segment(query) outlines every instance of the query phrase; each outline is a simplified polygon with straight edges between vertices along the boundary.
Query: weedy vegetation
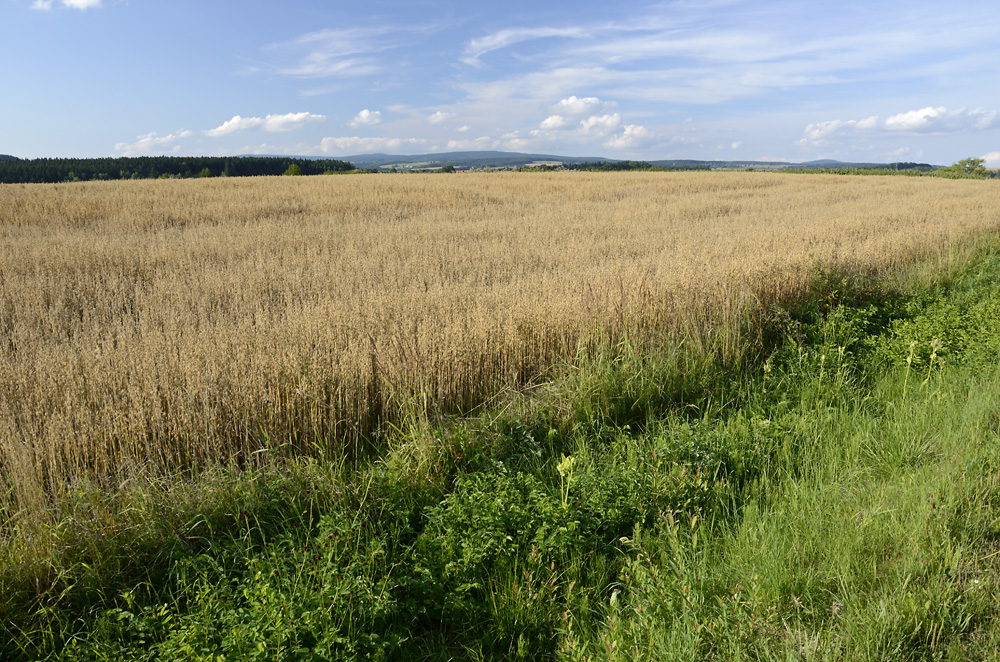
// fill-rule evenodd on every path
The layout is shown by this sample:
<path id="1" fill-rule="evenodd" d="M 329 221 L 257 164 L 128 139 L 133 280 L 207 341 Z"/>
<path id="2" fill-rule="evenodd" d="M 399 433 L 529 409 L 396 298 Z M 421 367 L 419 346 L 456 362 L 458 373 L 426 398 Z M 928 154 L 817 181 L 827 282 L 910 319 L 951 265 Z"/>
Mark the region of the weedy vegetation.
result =
<path id="1" fill-rule="evenodd" d="M 549 173 L 126 182 L 0 187 L 0 654 L 10 659 L 989 659 L 997 646 L 1000 397 L 1000 263 L 996 241 L 1000 190 L 990 181 L 723 173 Z"/>

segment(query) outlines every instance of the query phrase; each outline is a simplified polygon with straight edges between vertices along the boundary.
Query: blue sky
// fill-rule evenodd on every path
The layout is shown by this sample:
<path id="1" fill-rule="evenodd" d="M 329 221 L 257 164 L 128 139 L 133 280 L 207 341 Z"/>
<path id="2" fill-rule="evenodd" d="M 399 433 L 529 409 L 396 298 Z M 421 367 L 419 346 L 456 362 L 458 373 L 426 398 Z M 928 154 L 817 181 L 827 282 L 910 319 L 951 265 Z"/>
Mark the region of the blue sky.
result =
<path id="1" fill-rule="evenodd" d="M 860 2 L 736 0 L 502 2 L 431 0 L 304 1 L 0 0 L 0 151 L 25 158 L 169 155 L 283 154 L 337 156 L 374 152 L 405 153 L 490 149 L 618 158 L 911 161 L 945 164 L 973 155 L 1000 167 L 1000 14 L 994 0 L 951 3 L 889 0 Z"/>

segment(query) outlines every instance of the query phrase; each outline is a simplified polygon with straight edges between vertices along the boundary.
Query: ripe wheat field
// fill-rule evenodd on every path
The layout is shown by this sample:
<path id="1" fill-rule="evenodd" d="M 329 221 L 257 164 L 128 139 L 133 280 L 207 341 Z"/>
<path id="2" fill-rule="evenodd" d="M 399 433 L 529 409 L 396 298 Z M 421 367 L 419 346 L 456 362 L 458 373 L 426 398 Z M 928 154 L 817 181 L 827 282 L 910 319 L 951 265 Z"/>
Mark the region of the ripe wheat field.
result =
<path id="1" fill-rule="evenodd" d="M 114 484 L 138 473 L 157 474 L 274 454 L 343 449 L 416 407 L 433 413 L 469 411 L 499 392 L 534 380 L 596 339 L 679 340 L 723 354 L 740 352 L 742 323 L 754 311 L 801 296 L 819 268 L 836 272 L 881 271 L 974 236 L 1000 230 L 1000 187 L 988 182 L 929 178 L 801 176 L 761 173 L 486 173 L 478 174 L 143 181 L 0 186 L 0 511 L 31 508 L 82 477 Z"/>

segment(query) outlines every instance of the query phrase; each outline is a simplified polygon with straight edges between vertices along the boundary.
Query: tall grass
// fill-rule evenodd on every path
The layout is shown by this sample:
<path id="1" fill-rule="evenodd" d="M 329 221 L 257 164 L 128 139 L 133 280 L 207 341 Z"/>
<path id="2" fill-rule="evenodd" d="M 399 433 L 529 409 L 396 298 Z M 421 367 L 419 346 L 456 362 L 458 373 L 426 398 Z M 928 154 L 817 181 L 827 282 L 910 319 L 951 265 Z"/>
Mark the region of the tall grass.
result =
<path id="1" fill-rule="evenodd" d="M 530 174 L 125 182 L 0 186 L 0 499 L 6 512 L 42 512 L 48 500 L 83 479 L 114 487 L 131 477 L 317 452 L 349 453 L 405 419 L 408 412 L 468 412 L 503 389 L 519 388 L 589 346 L 624 339 L 653 346 L 668 337 L 733 363 L 755 344 L 753 320 L 773 305 L 803 294 L 818 268 L 832 273 L 881 271 L 999 226 L 1000 189 L 988 182 L 893 178 L 783 177 L 764 173 Z"/>

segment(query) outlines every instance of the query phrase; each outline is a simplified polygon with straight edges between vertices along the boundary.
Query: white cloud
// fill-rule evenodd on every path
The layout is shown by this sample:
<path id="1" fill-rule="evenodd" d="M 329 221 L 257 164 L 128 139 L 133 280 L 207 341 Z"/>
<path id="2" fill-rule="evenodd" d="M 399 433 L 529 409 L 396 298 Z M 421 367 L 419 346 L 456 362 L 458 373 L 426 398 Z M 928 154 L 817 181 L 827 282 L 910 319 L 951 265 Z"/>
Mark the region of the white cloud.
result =
<path id="1" fill-rule="evenodd" d="M 992 126 L 997 115 L 996 111 L 990 111 L 980 108 L 972 110 L 968 110 L 964 107 L 951 111 L 944 107 L 927 107 L 917 110 L 912 110 L 889 117 L 885 122 L 885 130 L 915 133 L 945 133 L 987 129 Z"/>
<path id="2" fill-rule="evenodd" d="M 318 153 L 319 147 L 300 142 L 290 144 L 286 143 L 280 144 L 276 144 L 262 143 L 254 145 L 245 145 L 235 149 L 220 150 L 219 155 L 242 154 L 269 155 L 279 155 L 279 154 L 300 156 L 305 155 L 312 155 Z"/>
<path id="3" fill-rule="evenodd" d="M 993 166 L 995 167 L 1000 166 L 1000 151 L 994 151 L 989 153 L 985 154 L 981 157 L 984 161 L 986 166 Z"/>
<path id="4" fill-rule="evenodd" d="M 235 115 L 232 119 L 213 129 L 207 130 L 203 133 L 210 136 L 219 136 L 228 135 L 237 132 L 262 126 L 264 119 L 257 117 L 244 118 L 239 115 Z"/>
<path id="5" fill-rule="evenodd" d="M 98 8 L 102 6 L 102 0 L 60 0 L 60 3 L 65 7 L 81 10 L 93 8 Z M 32 9 L 47 11 L 51 9 L 55 0 L 34 0 L 31 6 Z"/>
<path id="6" fill-rule="evenodd" d="M 569 125 L 569 120 L 561 115 L 551 115 L 540 123 L 540 128 L 550 130 L 563 128 Z"/>
<path id="7" fill-rule="evenodd" d="M 731 149 L 735 150 L 739 149 L 742 145 L 742 141 L 735 141 L 730 144 Z"/>
<path id="8" fill-rule="evenodd" d="M 406 146 L 424 145 L 428 142 L 424 139 L 412 138 L 361 137 L 355 136 L 353 137 L 326 137 L 321 142 L 320 149 L 325 153 L 336 152 L 340 153 L 361 152 L 368 152 L 376 150 L 390 149 L 394 150 Z"/>
<path id="9" fill-rule="evenodd" d="M 634 147 L 640 144 L 650 137 L 649 131 L 644 126 L 633 124 L 626 124 L 622 133 L 613 136 L 604 143 L 605 147 L 616 149 Z"/>
<path id="10" fill-rule="evenodd" d="M 439 111 L 437 111 L 429 116 L 428 115 L 427 121 L 432 124 L 441 124 L 457 116 L 455 113 Z"/>
<path id="11" fill-rule="evenodd" d="M 472 128 L 468 125 L 464 125 L 456 129 L 456 131 L 461 132 L 466 132 L 470 130 Z"/>
<path id="12" fill-rule="evenodd" d="M 489 147 L 497 147 L 499 143 L 488 136 L 482 136 L 476 139 L 454 140 L 449 140 L 446 148 L 450 151 L 456 151 L 479 150 Z"/>
<path id="13" fill-rule="evenodd" d="M 310 122 L 321 122 L 326 120 L 326 116 L 304 112 L 298 113 L 290 113 L 283 115 L 268 115 L 264 120 L 263 126 L 264 130 L 271 132 L 284 132 L 294 130 L 300 128 Z"/>
<path id="14" fill-rule="evenodd" d="M 388 37 L 390 28 L 365 29 L 361 28 L 329 29 L 303 35 L 293 41 L 272 45 L 268 49 L 304 52 L 294 64 L 273 67 L 276 73 L 299 78 L 357 77 L 378 73 L 383 67 L 374 56 L 395 46 Z"/>
<path id="15" fill-rule="evenodd" d="M 621 117 L 619 113 L 588 117 L 580 122 L 580 127 L 584 133 L 602 136 L 614 131 L 621 124 Z"/>
<path id="16" fill-rule="evenodd" d="M 139 137 L 135 143 L 117 143 L 114 148 L 123 156 L 133 156 L 145 154 L 152 152 L 176 152 L 180 150 L 180 145 L 175 144 L 177 140 L 191 136 L 193 132 L 186 130 L 182 130 L 174 134 L 170 134 L 160 137 L 155 131 Z"/>
<path id="17" fill-rule="evenodd" d="M 583 37 L 587 34 L 582 28 L 543 28 L 525 28 L 505 29 L 483 37 L 471 40 L 466 47 L 463 61 L 469 64 L 475 64 L 481 56 L 489 52 L 500 49 L 513 44 L 529 40 L 550 37 Z"/>
<path id="18" fill-rule="evenodd" d="M 858 131 L 867 131 L 875 129 L 878 123 L 878 116 L 871 116 L 861 120 L 833 120 L 806 125 L 804 137 L 797 142 L 801 145 L 825 145 L 832 138 Z"/>
<path id="19" fill-rule="evenodd" d="M 381 121 L 381 111 L 372 111 L 368 109 L 364 109 L 357 113 L 349 124 L 350 127 L 356 128 L 360 126 L 371 126 L 379 124 Z"/>
<path id="20" fill-rule="evenodd" d="M 559 113 L 573 117 L 596 113 L 603 109 L 606 103 L 596 97 L 591 97 L 579 98 L 574 95 L 560 101 L 554 106 Z"/>
<path id="21" fill-rule="evenodd" d="M 271 132 L 284 132 L 297 129 L 309 122 L 320 122 L 327 118 L 323 115 L 312 114 L 305 112 L 280 115 L 268 115 L 264 118 L 256 117 L 243 117 L 236 115 L 218 127 L 204 131 L 205 135 L 215 137 L 229 135 L 237 132 L 261 127 L 265 130 Z"/>
<path id="22" fill-rule="evenodd" d="M 892 115 L 880 124 L 878 116 L 873 116 L 860 120 L 833 120 L 806 125 L 803 137 L 797 143 L 801 147 L 825 146 L 838 139 L 851 136 L 856 137 L 863 134 L 884 136 L 895 133 L 920 134 L 938 134 L 968 132 L 987 129 L 994 125 L 997 112 L 983 109 L 968 110 L 964 107 L 952 111 L 944 107 L 926 107 Z"/>

